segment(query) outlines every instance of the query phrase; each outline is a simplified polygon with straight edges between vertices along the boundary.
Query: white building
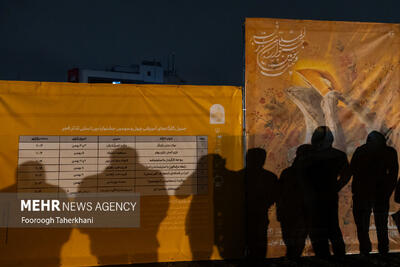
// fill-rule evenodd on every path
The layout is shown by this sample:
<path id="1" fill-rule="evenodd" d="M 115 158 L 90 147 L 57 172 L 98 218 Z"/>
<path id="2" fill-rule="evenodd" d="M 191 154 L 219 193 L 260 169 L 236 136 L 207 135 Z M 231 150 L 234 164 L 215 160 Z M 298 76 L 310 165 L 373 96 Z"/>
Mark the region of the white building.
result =
<path id="1" fill-rule="evenodd" d="M 159 62 L 148 61 L 144 61 L 139 65 L 132 65 L 127 67 L 123 66 L 114 66 L 111 70 L 107 71 L 86 69 L 75 68 L 68 71 L 68 82 L 91 83 L 116 83 L 139 84 L 145 83 L 158 84 L 165 83 L 164 74 L 164 70 Z"/>

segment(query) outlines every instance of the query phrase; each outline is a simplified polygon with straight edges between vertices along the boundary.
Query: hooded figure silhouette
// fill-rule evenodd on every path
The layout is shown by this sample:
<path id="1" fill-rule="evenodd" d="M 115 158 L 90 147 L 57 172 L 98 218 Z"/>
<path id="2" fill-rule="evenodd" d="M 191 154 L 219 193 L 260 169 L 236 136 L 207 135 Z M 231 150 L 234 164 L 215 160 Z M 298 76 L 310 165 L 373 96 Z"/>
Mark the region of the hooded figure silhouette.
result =
<path id="1" fill-rule="evenodd" d="M 365 144 L 357 148 L 351 160 L 351 169 L 353 177 L 352 185 L 353 201 L 353 213 L 357 229 L 357 233 L 360 246 L 360 252 L 367 255 L 371 250 L 371 244 L 368 233 L 369 229 L 371 212 L 374 213 L 375 222 L 378 240 L 378 249 L 380 253 L 387 253 L 389 249 L 388 230 L 387 226 L 388 222 L 389 200 L 397 181 L 398 168 L 397 153 L 395 149 L 386 145 L 386 140 L 383 134 L 373 130 L 368 136 Z"/>
<path id="2" fill-rule="evenodd" d="M 338 191 L 350 180 L 349 166 L 346 154 L 339 150 L 332 147 L 334 139 L 331 130 L 326 126 L 320 126 L 314 132 L 311 140 L 312 146 L 312 150 L 304 161 L 301 177 L 304 194 L 305 208 L 308 218 L 307 224 L 309 225 L 310 237 L 314 251 L 317 256 L 325 257 L 330 255 L 329 242 L 330 241 L 335 255 L 345 255 L 345 246 L 339 225 L 338 212 Z"/>

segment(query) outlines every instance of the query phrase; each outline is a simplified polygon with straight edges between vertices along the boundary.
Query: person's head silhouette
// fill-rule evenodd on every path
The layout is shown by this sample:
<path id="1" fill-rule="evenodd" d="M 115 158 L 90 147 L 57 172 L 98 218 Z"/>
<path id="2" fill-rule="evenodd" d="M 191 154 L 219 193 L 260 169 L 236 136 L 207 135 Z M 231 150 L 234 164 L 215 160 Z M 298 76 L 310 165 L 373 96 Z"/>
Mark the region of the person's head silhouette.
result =
<path id="1" fill-rule="evenodd" d="M 264 149 L 260 148 L 252 148 L 247 151 L 246 160 L 247 168 L 252 169 L 262 169 L 266 159 L 266 152 Z"/>
<path id="2" fill-rule="evenodd" d="M 300 160 L 308 155 L 312 150 L 312 145 L 308 144 L 303 144 L 298 147 L 296 151 L 296 157 L 294 161 L 294 165 L 295 164 Z"/>
<path id="3" fill-rule="evenodd" d="M 42 192 L 41 188 L 47 188 L 45 189 L 52 188 L 56 188 L 58 187 L 47 183 L 45 166 L 41 163 L 38 161 L 31 160 L 22 163 L 17 167 L 16 172 L 17 181 L 23 180 L 21 181 L 15 189 L 15 191 L 17 187 L 20 188 L 24 188 L 24 182 L 28 180 L 33 181 L 35 181 L 35 185 L 38 187 L 34 189 L 33 190 L 32 188 L 33 192 Z M 58 190 L 59 189 L 55 190 L 57 192 Z"/>
<path id="4" fill-rule="evenodd" d="M 226 159 L 221 156 L 218 154 L 212 154 L 211 157 L 212 155 L 213 162 L 213 166 L 214 170 L 220 170 L 224 168 L 225 168 L 226 163 Z"/>
<path id="5" fill-rule="evenodd" d="M 319 149 L 324 148 L 328 148 L 332 146 L 334 139 L 333 135 L 329 127 L 325 126 L 321 126 L 317 127 L 313 134 L 311 139 L 311 143 L 313 147 Z"/>
<path id="6" fill-rule="evenodd" d="M 136 150 L 128 146 L 124 145 L 114 150 L 112 150 L 109 154 L 108 165 L 106 169 L 112 169 L 114 165 L 128 164 L 128 158 L 135 158 L 136 156 Z"/>
<path id="7" fill-rule="evenodd" d="M 385 136 L 381 133 L 377 131 L 373 131 L 368 134 L 366 142 L 367 145 L 375 148 L 384 147 L 386 146 L 386 140 Z"/>

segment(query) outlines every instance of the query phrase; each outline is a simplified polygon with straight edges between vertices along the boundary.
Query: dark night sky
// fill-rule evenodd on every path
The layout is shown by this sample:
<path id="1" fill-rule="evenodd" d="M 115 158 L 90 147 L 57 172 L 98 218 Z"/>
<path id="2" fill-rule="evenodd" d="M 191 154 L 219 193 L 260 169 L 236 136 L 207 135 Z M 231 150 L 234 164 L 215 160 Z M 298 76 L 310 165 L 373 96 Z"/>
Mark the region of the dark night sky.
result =
<path id="1" fill-rule="evenodd" d="M 165 66 L 168 54 L 175 53 L 178 74 L 190 84 L 217 84 L 238 85 L 242 84 L 243 70 L 243 37 L 242 26 L 245 17 L 260 17 L 383 22 L 400 23 L 400 1 L 367 0 L 363 1 L 342 0 L 298 1 L 279 0 L 273 1 L 246 1 L 224 0 L 181 1 L 165 0 L 161 1 L 147 0 L 142 1 L 126 0 L 80 0 L 0 0 L 0 80 L 66 81 L 68 69 L 75 67 L 106 70 L 114 65 L 127 65 L 139 63 L 143 60 L 160 60 Z"/>

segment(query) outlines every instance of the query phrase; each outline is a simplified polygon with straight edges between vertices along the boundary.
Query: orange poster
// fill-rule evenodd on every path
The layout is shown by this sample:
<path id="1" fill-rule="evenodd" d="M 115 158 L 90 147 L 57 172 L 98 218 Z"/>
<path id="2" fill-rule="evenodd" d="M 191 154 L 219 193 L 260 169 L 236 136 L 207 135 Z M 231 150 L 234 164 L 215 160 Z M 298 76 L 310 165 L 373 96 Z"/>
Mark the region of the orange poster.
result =
<path id="1" fill-rule="evenodd" d="M 400 150 L 400 67 L 400 25 L 396 24 L 268 19 L 254 18 L 246 20 L 246 38 L 245 42 L 246 70 L 245 84 L 246 94 L 246 127 L 248 148 L 261 147 L 267 151 L 267 159 L 264 167 L 279 176 L 283 170 L 291 165 L 296 154 L 296 150 L 300 145 L 309 143 L 314 130 L 319 126 L 328 126 L 334 134 L 333 147 L 345 152 L 349 161 L 357 147 L 365 143 L 368 134 L 374 129 L 386 135 L 388 145 Z M 351 182 L 339 192 L 339 223 L 342 231 L 347 253 L 358 253 L 358 240 L 352 210 Z M 270 223 L 268 233 L 268 257 L 284 256 L 286 249 L 281 237 L 281 228 L 273 209 L 269 213 Z M 390 251 L 400 250 L 400 235 L 390 215 L 389 218 L 389 229 Z M 373 247 L 373 252 L 377 250 L 376 232 L 372 216 L 370 230 Z M 400 207 L 391 200 L 389 215 L 395 213 Z M 309 240 L 303 254 L 313 255 Z"/>
<path id="2" fill-rule="evenodd" d="M 242 128 L 242 88 L 226 86 L 128 85 L 56 83 L 0 81 L 0 122 L 2 126 L 0 150 L 0 192 L 62 192 L 67 194 L 105 192 L 140 193 L 140 226 L 125 228 L 118 227 L 98 228 L 64 227 L 56 229 L 44 226 L 36 229 L 5 227 L 0 227 L 0 266 L 85 266 L 152 262 L 183 261 L 221 258 L 214 244 L 213 194 L 213 173 L 211 155 L 218 154 L 224 161 L 228 169 L 237 171 L 243 168 Z M 7 210 L 1 209 L 0 223 L 6 218 Z M 109 212 L 109 218 L 116 216 Z"/>

